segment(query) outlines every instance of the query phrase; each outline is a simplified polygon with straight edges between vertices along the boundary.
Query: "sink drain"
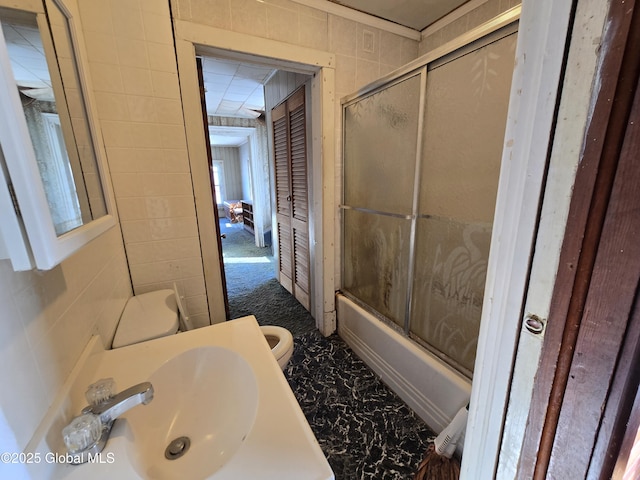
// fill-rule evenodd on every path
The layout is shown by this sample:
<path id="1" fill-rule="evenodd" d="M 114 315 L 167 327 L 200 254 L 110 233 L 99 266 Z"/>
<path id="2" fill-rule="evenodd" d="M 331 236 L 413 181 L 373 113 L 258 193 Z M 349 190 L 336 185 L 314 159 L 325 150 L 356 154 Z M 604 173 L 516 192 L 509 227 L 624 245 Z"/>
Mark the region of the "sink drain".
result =
<path id="1" fill-rule="evenodd" d="M 179 458 L 183 456 L 188 450 L 190 446 L 190 440 L 187 436 L 183 436 L 172 440 L 165 450 L 165 458 L 169 460 L 174 460 Z"/>

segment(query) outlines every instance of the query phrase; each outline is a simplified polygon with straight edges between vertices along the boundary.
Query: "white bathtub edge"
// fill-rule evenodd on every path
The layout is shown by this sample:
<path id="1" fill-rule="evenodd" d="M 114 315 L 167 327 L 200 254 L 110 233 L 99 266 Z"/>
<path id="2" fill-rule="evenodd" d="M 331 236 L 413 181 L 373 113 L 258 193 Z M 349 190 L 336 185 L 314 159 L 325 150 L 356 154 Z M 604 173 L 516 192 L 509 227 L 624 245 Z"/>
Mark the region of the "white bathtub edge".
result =
<path id="1" fill-rule="evenodd" d="M 471 390 L 471 381 L 407 338 L 401 335 L 347 298 L 338 293 L 337 298 L 338 333 L 354 352 L 432 429 L 438 433 L 451 421 L 459 409 L 467 404 Z"/>

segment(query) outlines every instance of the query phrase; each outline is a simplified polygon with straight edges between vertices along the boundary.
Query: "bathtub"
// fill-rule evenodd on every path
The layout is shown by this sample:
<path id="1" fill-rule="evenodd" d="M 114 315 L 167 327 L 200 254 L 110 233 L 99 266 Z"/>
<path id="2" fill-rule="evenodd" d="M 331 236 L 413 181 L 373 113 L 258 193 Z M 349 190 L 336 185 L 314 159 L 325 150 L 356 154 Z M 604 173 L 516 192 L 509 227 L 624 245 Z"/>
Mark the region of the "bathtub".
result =
<path id="1" fill-rule="evenodd" d="M 337 294 L 337 306 L 338 334 L 367 365 L 380 376 L 385 383 L 432 429 L 438 433 L 449 423 L 460 408 L 465 406 L 470 399 L 471 385 L 470 380 L 412 341 L 385 324 L 370 313 L 343 295 Z M 460 440 L 459 449 L 464 442 Z"/>

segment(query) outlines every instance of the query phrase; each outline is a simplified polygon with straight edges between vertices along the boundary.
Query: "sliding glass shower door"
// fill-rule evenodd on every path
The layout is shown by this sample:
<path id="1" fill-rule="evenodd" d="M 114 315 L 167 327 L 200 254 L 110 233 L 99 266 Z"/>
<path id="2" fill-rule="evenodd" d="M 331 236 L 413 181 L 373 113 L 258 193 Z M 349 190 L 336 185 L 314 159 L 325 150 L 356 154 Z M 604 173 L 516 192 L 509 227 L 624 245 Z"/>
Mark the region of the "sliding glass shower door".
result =
<path id="1" fill-rule="evenodd" d="M 372 88 L 367 92 L 343 102 L 344 143 L 343 250 L 343 291 L 467 376 L 472 376 L 479 327 L 512 72 L 514 64 L 516 33 L 512 25 L 461 49 Z"/>
<path id="2" fill-rule="evenodd" d="M 349 181 L 344 184 L 344 256 L 343 287 L 357 298 L 398 325 L 403 326 L 409 285 L 407 272 L 410 256 L 410 244 L 414 202 L 414 192 L 417 144 L 422 109 L 420 100 L 422 76 L 419 72 L 400 80 L 345 108 L 345 135 L 344 140 L 345 156 L 344 175 Z"/>

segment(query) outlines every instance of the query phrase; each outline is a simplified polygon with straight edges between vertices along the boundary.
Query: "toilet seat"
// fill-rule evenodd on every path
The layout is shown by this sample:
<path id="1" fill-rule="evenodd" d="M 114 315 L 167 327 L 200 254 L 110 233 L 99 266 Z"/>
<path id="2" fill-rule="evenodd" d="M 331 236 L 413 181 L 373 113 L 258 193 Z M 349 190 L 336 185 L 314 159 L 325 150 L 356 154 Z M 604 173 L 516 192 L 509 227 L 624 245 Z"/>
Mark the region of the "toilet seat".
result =
<path id="1" fill-rule="evenodd" d="M 290 331 L 282 327 L 276 326 L 261 326 L 260 328 L 266 339 L 268 336 L 277 337 L 278 341 L 275 346 L 271 347 L 272 352 L 281 368 L 284 369 L 291 357 L 293 352 L 293 337 Z"/>
<path id="2" fill-rule="evenodd" d="M 177 333 L 179 326 L 178 312 L 173 289 L 164 289 L 133 296 L 129 299 L 121 316 L 111 348 L 117 348 Z"/>

